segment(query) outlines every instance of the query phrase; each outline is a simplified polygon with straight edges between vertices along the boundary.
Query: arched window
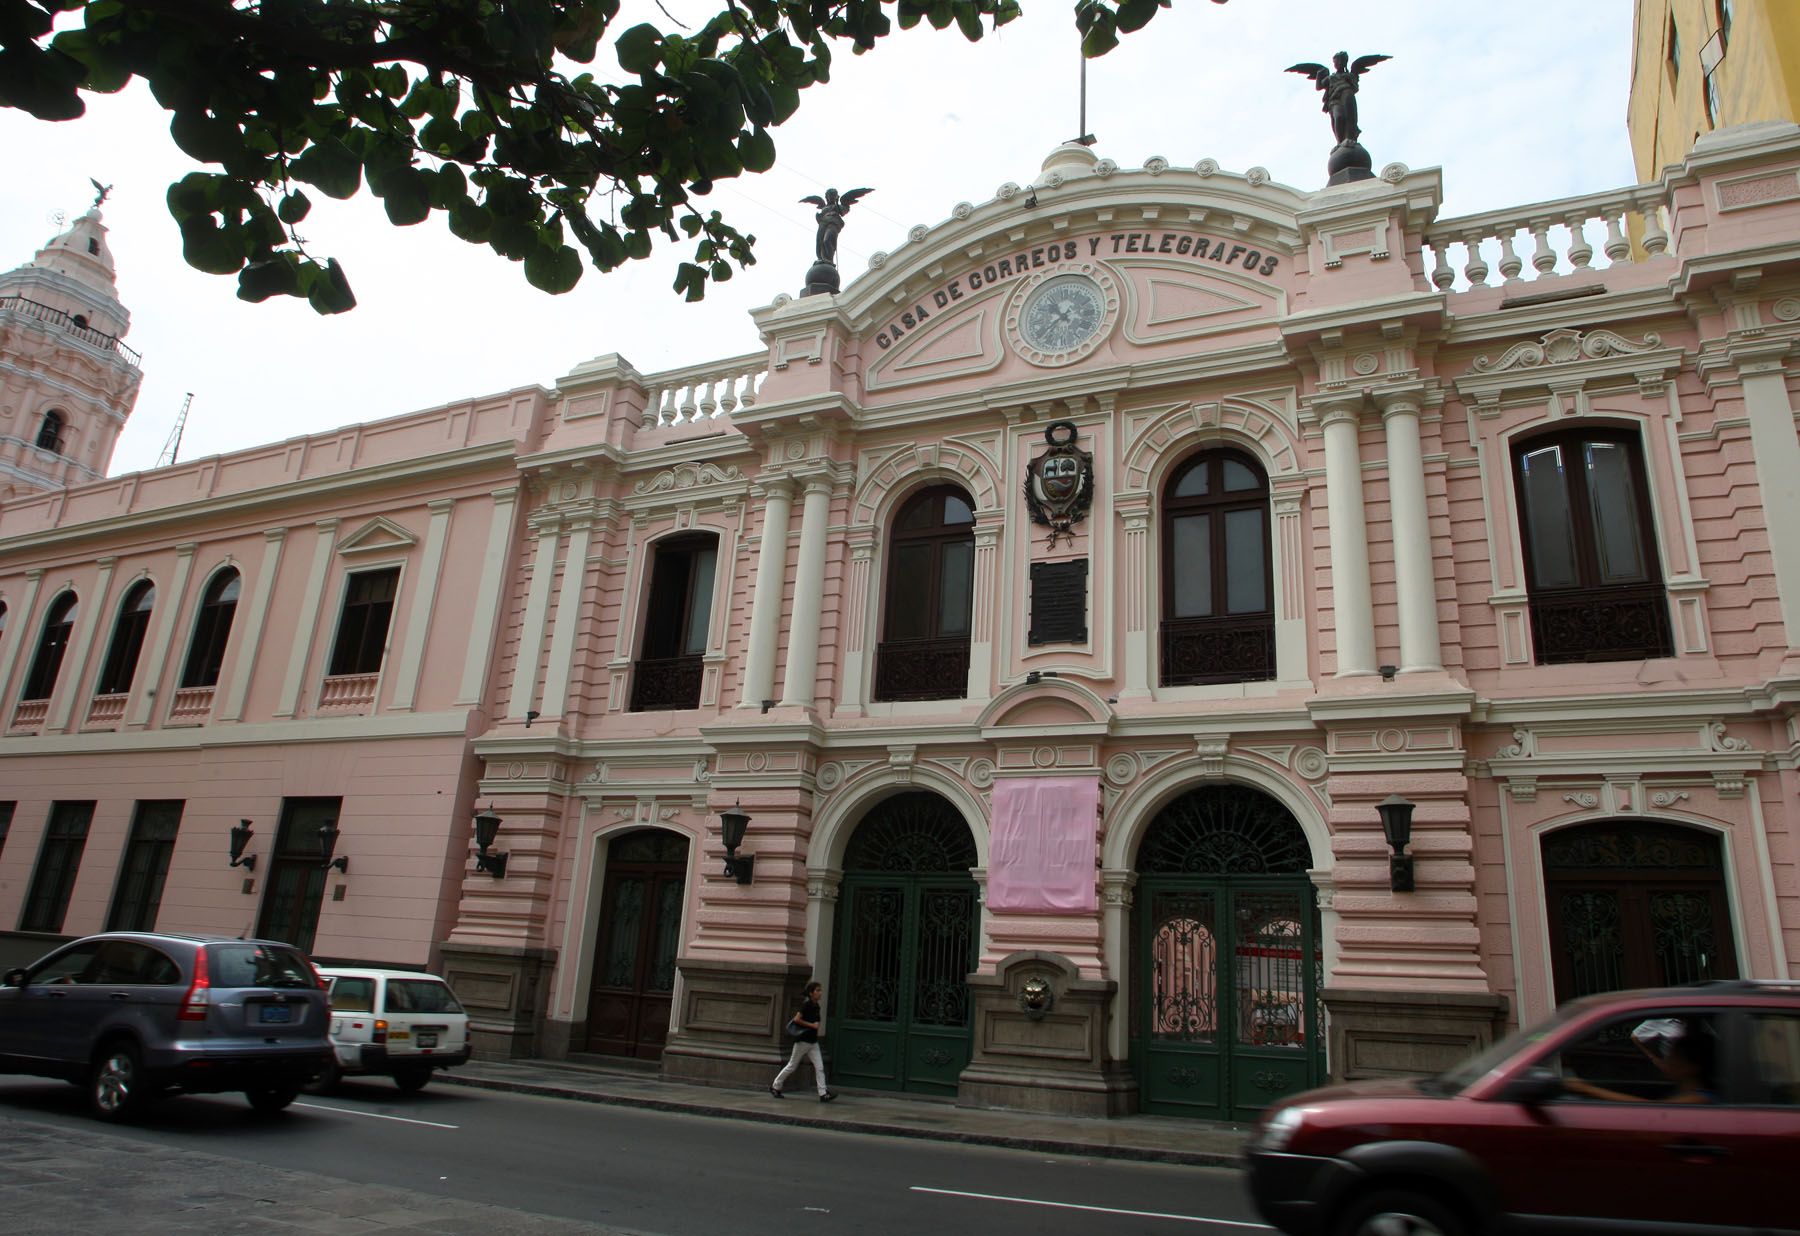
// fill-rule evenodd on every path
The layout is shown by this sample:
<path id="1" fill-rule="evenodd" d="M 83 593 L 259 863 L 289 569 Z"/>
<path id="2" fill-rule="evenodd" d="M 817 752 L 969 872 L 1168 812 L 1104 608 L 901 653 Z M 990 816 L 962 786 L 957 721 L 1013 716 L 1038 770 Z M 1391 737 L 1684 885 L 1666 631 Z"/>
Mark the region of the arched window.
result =
<path id="1" fill-rule="evenodd" d="M 227 569 L 216 573 L 205 591 L 197 618 L 180 682 L 182 688 L 216 686 L 240 594 L 240 576 L 236 570 Z"/>
<path id="2" fill-rule="evenodd" d="M 1541 664 L 1642 659 L 1672 656 L 1672 638 L 1657 554 L 1640 441 L 1636 431 L 1588 427 L 1530 438 L 1514 447 L 1514 465 L 1536 661 Z"/>
<path id="3" fill-rule="evenodd" d="M 656 544 L 651 567 L 651 576 L 640 657 L 634 668 L 631 711 L 643 711 L 698 708 L 703 680 L 703 659 L 710 629 L 716 571 L 718 537 L 708 534 L 690 534 L 668 538 Z"/>
<path id="4" fill-rule="evenodd" d="M 1248 455 L 1230 448 L 1201 452 L 1176 470 L 1165 489 L 1162 513 L 1163 580 L 1162 585 L 1161 680 L 1164 686 L 1266 680 L 1276 676 L 1269 525 L 1269 491 L 1265 473 Z"/>
<path id="5" fill-rule="evenodd" d="M 121 605 L 119 616 L 96 690 L 99 695 L 123 694 L 130 690 L 155 599 L 155 587 L 147 580 L 141 580 L 128 591 Z"/>
<path id="6" fill-rule="evenodd" d="M 883 636 L 877 650 L 874 699 L 881 701 L 955 699 L 966 697 L 970 649 L 974 558 L 974 506 L 966 493 L 955 486 L 935 486 L 913 496 L 899 510 L 893 526 L 886 578 Z"/>
<path id="7" fill-rule="evenodd" d="M 21 697 L 25 701 L 47 700 L 53 692 L 70 637 L 77 610 L 77 595 L 71 591 L 59 595 L 49 608 L 38 646 L 29 670 Z"/>
<path id="8" fill-rule="evenodd" d="M 40 428 L 36 443 L 37 448 L 55 453 L 61 454 L 64 448 L 64 440 L 63 436 L 64 420 L 63 415 L 59 410 L 51 409 L 45 413 Z"/>

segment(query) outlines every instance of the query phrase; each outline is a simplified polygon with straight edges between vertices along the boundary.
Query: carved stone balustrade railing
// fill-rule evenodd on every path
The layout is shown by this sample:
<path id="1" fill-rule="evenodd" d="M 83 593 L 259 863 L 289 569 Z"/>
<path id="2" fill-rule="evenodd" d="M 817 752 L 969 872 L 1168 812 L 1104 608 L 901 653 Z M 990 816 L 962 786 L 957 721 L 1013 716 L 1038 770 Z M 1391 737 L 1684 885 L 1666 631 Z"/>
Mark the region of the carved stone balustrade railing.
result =
<path id="1" fill-rule="evenodd" d="M 757 353 L 647 376 L 644 380 L 648 391 L 642 427 L 646 429 L 706 421 L 729 416 L 735 408 L 754 406 L 758 386 L 766 376 L 767 352 Z"/>
<path id="2" fill-rule="evenodd" d="M 1654 261 L 1666 255 L 1670 243 L 1662 212 L 1666 204 L 1657 185 L 1634 187 L 1436 221 L 1423 234 L 1432 283 L 1440 289 L 1492 286 L 1532 281 L 1633 261 Z M 1632 236 L 1637 234 L 1641 251 L 1634 254 Z"/>
<path id="3" fill-rule="evenodd" d="M 28 701 L 20 701 L 15 709 L 10 728 L 15 731 L 29 730 L 34 731 L 42 726 L 47 716 L 49 699 Z"/>
<path id="4" fill-rule="evenodd" d="M 124 693 L 96 695 L 90 704 L 86 723 L 91 727 L 117 724 L 123 719 L 128 696 Z"/>
<path id="5" fill-rule="evenodd" d="M 373 703 L 380 673 L 332 676 L 323 679 L 317 711 L 322 714 L 330 712 L 366 712 Z"/>
<path id="6" fill-rule="evenodd" d="M 169 712 L 168 719 L 171 724 L 192 724 L 201 723 L 208 719 L 212 710 L 215 688 L 211 686 L 180 688 L 174 693 Z"/>

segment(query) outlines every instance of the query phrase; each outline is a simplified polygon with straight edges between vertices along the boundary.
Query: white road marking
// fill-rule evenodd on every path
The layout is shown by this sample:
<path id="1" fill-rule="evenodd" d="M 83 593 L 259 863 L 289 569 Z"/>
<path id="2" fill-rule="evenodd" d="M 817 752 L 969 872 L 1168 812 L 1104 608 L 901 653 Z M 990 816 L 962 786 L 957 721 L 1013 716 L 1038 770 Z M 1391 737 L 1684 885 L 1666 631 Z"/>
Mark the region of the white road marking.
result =
<path id="1" fill-rule="evenodd" d="M 352 1109 L 348 1109 L 316 1104 L 295 1102 L 293 1106 L 297 1107 L 376 1119 L 387 1120 L 449 1130 L 461 1129 L 459 1125 L 442 1123 L 388 1115 Z"/>
<path id="2" fill-rule="evenodd" d="M 1150 1212 L 1052 1201 L 918 1186 L 911 1186 L 909 1191 L 1025 1205 L 1113 1214 L 1130 1217 L 1141 1217 L 1195 1223 L 1202 1223 L 1243 1229 L 1273 1231 L 1268 1224 L 1159 1212 Z"/>

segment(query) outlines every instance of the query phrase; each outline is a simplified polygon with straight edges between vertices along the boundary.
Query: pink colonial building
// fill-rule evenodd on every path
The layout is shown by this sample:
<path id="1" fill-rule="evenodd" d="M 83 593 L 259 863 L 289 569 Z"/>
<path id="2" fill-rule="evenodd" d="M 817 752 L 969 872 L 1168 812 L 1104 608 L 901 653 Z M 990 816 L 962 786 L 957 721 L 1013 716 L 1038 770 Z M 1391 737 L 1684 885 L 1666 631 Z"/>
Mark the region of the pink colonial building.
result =
<path id="1" fill-rule="evenodd" d="M 1377 179 L 1306 193 L 1213 164 L 1122 169 L 1077 145 L 1054 150 L 1037 175 L 910 237 L 837 295 L 781 296 L 755 314 L 756 353 L 654 376 L 606 354 L 538 387 L 137 475 L 100 480 L 137 379 L 97 212 L 0 282 L 0 463 L 16 492 L 0 510 L 0 945 L 14 953 L 106 926 L 269 932 L 332 958 L 440 968 L 459 989 L 491 1054 L 657 1058 L 666 1076 L 765 1085 L 803 982 L 823 979 L 833 1081 L 1011 1107 L 1237 1118 L 1320 1080 L 1436 1068 L 1580 993 L 1735 976 L 1786 977 L 1800 942 L 1800 381 L 1800 127 L 1768 124 L 1713 133 L 1652 185 L 1441 220 L 1441 175 L 1390 164 Z M 476 864 L 475 817 L 498 831 Z"/>

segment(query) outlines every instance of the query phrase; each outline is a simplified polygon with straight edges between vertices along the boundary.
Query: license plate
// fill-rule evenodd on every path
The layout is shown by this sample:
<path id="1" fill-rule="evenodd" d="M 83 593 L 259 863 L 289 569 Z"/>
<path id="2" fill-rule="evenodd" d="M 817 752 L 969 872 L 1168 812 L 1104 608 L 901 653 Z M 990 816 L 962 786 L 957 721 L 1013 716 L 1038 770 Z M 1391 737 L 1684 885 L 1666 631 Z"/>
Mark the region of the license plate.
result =
<path id="1" fill-rule="evenodd" d="M 438 1043 L 438 1034 L 421 1032 L 416 1035 L 416 1043 L 419 1048 L 424 1049 L 435 1048 Z"/>
<path id="2" fill-rule="evenodd" d="M 262 1005 L 259 1012 L 259 1021 L 265 1024 L 278 1023 L 289 1023 L 293 1020 L 292 1009 L 286 1005 Z"/>

